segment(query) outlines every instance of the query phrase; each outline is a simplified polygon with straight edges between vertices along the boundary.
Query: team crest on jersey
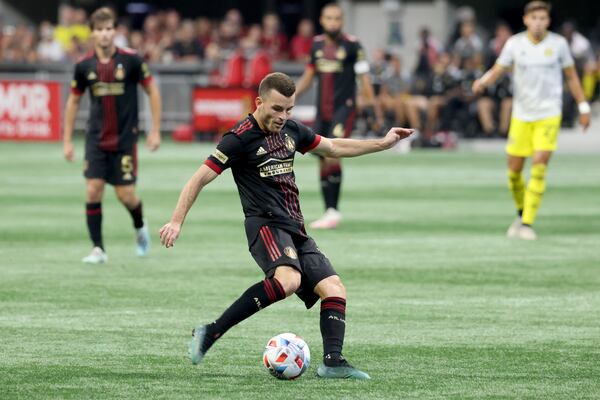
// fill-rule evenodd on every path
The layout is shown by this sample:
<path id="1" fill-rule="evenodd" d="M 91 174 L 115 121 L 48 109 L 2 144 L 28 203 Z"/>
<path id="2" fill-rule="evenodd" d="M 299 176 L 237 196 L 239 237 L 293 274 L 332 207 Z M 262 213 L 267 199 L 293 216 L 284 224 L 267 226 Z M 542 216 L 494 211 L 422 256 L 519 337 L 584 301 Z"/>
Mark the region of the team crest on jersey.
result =
<path id="1" fill-rule="evenodd" d="M 544 55 L 547 57 L 551 57 L 553 54 L 553 50 L 550 48 L 546 48 L 544 52 Z"/>
<path id="2" fill-rule="evenodd" d="M 290 137 L 286 135 L 285 140 L 285 145 L 287 149 L 291 152 L 294 152 L 296 147 L 295 144 L 294 140 Z"/>
<path id="3" fill-rule="evenodd" d="M 88 81 L 92 81 L 97 79 L 97 76 L 95 72 L 94 71 L 90 71 L 88 75 L 87 76 Z"/>
<path id="4" fill-rule="evenodd" d="M 297 259 L 297 254 L 295 250 L 292 247 L 288 246 L 284 248 L 284 252 L 286 255 L 287 256 L 292 259 Z"/>
<path id="5" fill-rule="evenodd" d="M 122 64 L 118 64 L 117 68 L 115 72 L 115 79 L 119 80 L 123 80 L 125 77 L 125 72 L 124 68 Z"/>
<path id="6" fill-rule="evenodd" d="M 228 156 L 227 156 L 219 150 L 217 149 L 216 148 L 214 152 L 212 155 L 218 160 L 222 163 L 225 164 L 228 160 Z"/>
<path id="7" fill-rule="evenodd" d="M 262 146 L 257 150 L 256 155 L 259 156 L 263 155 L 267 153 L 265 149 Z"/>
<path id="8" fill-rule="evenodd" d="M 340 60 L 341 60 L 345 59 L 347 55 L 346 51 L 344 47 L 339 47 L 337 51 L 336 52 L 336 58 Z"/>

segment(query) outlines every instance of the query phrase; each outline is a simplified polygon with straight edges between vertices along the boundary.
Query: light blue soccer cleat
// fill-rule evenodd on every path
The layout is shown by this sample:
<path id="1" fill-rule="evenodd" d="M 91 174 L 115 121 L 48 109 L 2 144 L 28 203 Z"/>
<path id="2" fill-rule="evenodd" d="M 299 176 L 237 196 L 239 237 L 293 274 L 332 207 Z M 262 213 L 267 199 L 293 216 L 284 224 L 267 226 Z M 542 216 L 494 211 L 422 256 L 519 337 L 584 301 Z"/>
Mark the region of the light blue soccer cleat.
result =
<path id="1" fill-rule="evenodd" d="M 203 358 L 205 354 L 201 349 L 207 333 L 206 329 L 206 325 L 202 325 L 195 328 L 192 332 L 192 339 L 188 345 L 188 355 L 194 365 L 199 364 Z"/>
<path id="2" fill-rule="evenodd" d="M 136 252 L 139 257 L 145 257 L 148 253 L 150 249 L 150 238 L 147 221 L 144 221 L 144 225 L 140 228 L 136 230 Z"/>
<path id="3" fill-rule="evenodd" d="M 318 368 L 317 373 L 317 377 L 323 378 L 336 379 L 348 379 L 367 380 L 371 379 L 368 374 L 352 366 L 344 359 L 342 359 L 340 365 L 333 367 L 329 367 L 322 363 Z"/>

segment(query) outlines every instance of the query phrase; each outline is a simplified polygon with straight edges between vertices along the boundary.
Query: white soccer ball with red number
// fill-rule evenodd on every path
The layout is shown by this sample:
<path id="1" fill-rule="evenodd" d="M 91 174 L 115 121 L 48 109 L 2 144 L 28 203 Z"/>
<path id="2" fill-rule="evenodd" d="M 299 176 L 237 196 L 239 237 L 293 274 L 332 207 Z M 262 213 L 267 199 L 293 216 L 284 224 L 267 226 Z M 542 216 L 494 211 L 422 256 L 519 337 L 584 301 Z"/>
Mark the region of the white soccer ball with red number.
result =
<path id="1" fill-rule="evenodd" d="M 300 337 L 292 333 L 282 333 L 270 339 L 265 347 L 263 354 L 263 364 L 270 374 L 279 379 L 286 380 L 292 380 L 301 376 L 308 368 L 310 364 L 310 351 L 306 342 Z"/>

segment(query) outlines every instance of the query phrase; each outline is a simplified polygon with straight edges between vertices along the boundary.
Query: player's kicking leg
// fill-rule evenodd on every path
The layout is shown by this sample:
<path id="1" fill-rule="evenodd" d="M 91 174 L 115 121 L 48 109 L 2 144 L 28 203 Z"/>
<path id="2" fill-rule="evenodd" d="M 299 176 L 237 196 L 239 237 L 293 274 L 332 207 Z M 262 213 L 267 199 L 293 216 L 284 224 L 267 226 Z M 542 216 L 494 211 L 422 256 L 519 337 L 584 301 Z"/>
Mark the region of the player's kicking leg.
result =
<path id="1" fill-rule="evenodd" d="M 130 184 L 128 185 L 116 185 L 115 190 L 117 197 L 130 213 L 133 223 L 135 231 L 136 243 L 136 252 L 138 256 L 143 257 L 147 255 L 150 249 L 150 237 L 147 222 L 143 219 L 142 203 L 136 194 L 134 184 Z"/>
<path id="2" fill-rule="evenodd" d="M 102 231 L 102 200 L 105 183 L 104 179 L 88 178 L 86 181 L 86 221 L 90 238 L 93 245 L 91 253 L 82 259 L 82 262 L 90 264 L 98 264 L 107 262 L 108 258 L 104 250 Z"/>
<path id="3" fill-rule="evenodd" d="M 192 339 L 188 346 L 188 354 L 193 364 L 199 364 L 211 346 L 232 327 L 264 308 L 291 295 L 299 288 L 301 280 L 300 273 L 294 268 L 287 266 L 278 266 L 273 276 L 255 284 L 247 289 L 219 318 L 212 323 L 196 327 L 192 333 Z"/>
<path id="4" fill-rule="evenodd" d="M 338 275 L 334 275 L 320 281 L 315 287 L 314 291 L 318 294 L 321 299 L 320 326 L 323 340 L 323 363 L 318 367 L 317 376 L 321 378 L 346 379 L 371 379 L 368 374 L 354 367 L 346 360 L 342 354 L 343 343 L 345 334 L 345 319 L 346 297 L 345 289 Z"/>

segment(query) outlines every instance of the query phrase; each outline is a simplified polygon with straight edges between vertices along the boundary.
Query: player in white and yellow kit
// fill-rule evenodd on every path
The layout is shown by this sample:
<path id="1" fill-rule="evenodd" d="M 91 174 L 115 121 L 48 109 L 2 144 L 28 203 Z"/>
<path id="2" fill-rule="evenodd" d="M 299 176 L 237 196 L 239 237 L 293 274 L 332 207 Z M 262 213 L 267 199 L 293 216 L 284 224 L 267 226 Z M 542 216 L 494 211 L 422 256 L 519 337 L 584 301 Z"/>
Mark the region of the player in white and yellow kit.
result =
<path id="1" fill-rule="evenodd" d="M 590 107 L 586 100 L 579 80 L 574 67 L 568 44 L 564 38 L 547 30 L 550 23 L 550 5 L 541 1 L 532 1 L 526 5 L 523 20 L 527 30 L 513 36 L 508 40 L 494 66 L 473 84 L 473 92 L 479 93 L 492 84 L 511 67 L 513 71 L 514 91 L 512 115 L 506 152 L 508 156 L 508 184 L 513 196 L 519 216 L 508 229 L 507 236 L 529 240 L 538 238 L 532 227 L 545 189 L 545 176 L 547 166 L 553 152 L 557 147 L 557 140 L 561 119 L 563 81 L 562 74 L 564 72 L 569 90 L 578 103 L 580 124 L 586 130 L 590 122 Z M 526 187 L 522 172 L 526 158 L 532 157 L 530 179 Z"/>

